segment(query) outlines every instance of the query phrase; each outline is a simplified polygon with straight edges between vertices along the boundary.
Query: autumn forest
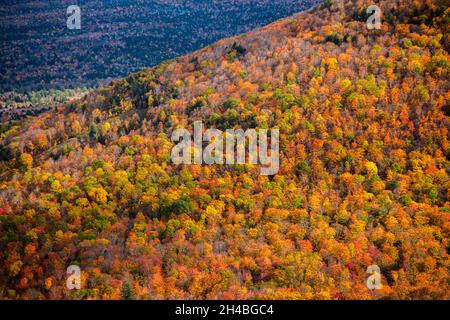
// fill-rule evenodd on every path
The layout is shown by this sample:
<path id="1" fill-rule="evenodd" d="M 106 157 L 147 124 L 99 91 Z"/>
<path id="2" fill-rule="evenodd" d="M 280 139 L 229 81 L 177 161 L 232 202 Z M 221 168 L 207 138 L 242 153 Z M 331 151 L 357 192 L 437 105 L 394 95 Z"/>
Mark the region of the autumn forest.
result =
<path id="1" fill-rule="evenodd" d="M 368 0 L 328 0 L 311 9 L 232 38 L 226 38 L 197 51 L 120 79 L 40 115 L 2 124 L 0 134 L 0 299 L 401 299 L 449 299 L 450 263 L 450 80 L 450 9 L 447 0 L 388 0 L 377 3 L 383 12 L 380 30 L 366 27 Z M 171 161 L 172 133 L 176 128 L 191 128 L 196 120 L 216 129 L 278 129 L 280 133 L 280 167 L 277 175 L 262 176 L 258 165 L 176 165 Z M 66 288 L 66 268 L 71 265 L 78 265 L 82 272 L 80 291 Z M 368 266 L 380 266 L 382 289 L 370 290 L 366 285 Z"/>

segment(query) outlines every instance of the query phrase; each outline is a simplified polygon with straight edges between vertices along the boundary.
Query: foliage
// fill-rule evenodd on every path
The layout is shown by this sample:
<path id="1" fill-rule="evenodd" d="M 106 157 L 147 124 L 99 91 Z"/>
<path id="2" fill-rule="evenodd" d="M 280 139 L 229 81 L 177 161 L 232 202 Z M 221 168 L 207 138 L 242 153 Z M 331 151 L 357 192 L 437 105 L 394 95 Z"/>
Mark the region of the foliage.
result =
<path id="1" fill-rule="evenodd" d="M 380 30 L 367 30 L 364 22 L 355 21 L 352 14 L 364 11 L 370 1 L 346 1 L 342 9 L 333 2 L 328 8 L 322 6 L 233 39 L 226 39 L 192 54 L 132 75 L 93 92 L 56 110 L 2 131 L 0 178 L 0 290 L 1 298 L 170 299 L 448 299 L 450 193 L 449 90 L 448 19 L 440 1 L 387 1 L 379 5 L 392 13 Z M 250 165 L 223 166 L 175 165 L 170 160 L 172 131 L 180 127 L 189 128 L 196 119 L 221 128 L 280 128 L 280 172 L 272 177 L 260 176 L 258 167 Z M 65 269 L 71 264 L 81 265 L 83 289 L 73 294 L 65 289 Z M 383 290 L 371 291 L 364 285 L 369 265 L 378 265 L 382 272 Z M 324 40 L 332 33 L 349 37 L 338 45 Z"/>

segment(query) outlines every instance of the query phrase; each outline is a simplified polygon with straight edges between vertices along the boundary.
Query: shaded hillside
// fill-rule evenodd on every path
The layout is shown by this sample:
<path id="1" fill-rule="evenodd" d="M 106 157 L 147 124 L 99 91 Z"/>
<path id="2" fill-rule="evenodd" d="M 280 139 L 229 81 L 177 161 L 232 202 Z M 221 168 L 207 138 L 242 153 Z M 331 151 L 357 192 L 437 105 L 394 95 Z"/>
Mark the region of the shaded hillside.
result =
<path id="1" fill-rule="evenodd" d="M 389 298 L 412 299 L 448 298 L 450 189 L 449 98 L 449 12 L 445 1 L 388 1 L 382 1 L 383 19 L 382 30 L 367 30 L 365 10 L 370 1 L 346 1 L 344 9 L 329 1 L 310 11 L 284 19 L 239 37 L 225 39 L 195 53 L 120 80 L 73 103 L 2 133 L 0 188 L 0 287 L 2 298 L 129 298 L 150 299 L 181 298 L 370 299 Z M 215 128 L 278 128 L 280 132 L 280 172 L 272 177 L 261 176 L 257 166 L 174 166 L 170 159 L 172 131 L 179 127 L 191 128 L 196 119 Z M 80 265 L 84 273 L 82 290 L 68 291 L 65 285 L 65 269 L 72 264 Z M 383 290 L 371 291 L 365 287 L 366 271 L 371 264 L 381 267 Z"/>
<path id="2" fill-rule="evenodd" d="M 162 61 L 188 53 L 210 44 L 222 38 L 239 34 L 308 8 L 320 2 L 320 0 L 156 0 L 149 1 L 135 0 L 19 0 L 21 1 L 0 1 L 0 93 L 14 90 L 22 92 L 46 89 L 64 89 L 78 87 L 94 87 L 105 84 L 112 80 L 155 65 Z M 67 29 L 67 7 L 76 3 L 81 11 L 81 30 L 71 30 Z"/>

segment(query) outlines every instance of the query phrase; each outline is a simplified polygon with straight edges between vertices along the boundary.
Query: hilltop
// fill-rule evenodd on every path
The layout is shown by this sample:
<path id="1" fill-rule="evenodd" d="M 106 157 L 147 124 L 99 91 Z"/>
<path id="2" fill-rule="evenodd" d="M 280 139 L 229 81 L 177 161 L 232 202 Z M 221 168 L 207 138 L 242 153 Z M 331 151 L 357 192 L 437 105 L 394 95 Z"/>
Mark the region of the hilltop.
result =
<path id="1" fill-rule="evenodd" d="M 445 1 L 419 1 L 391 0 L 382 2 L 383 22 L 380 30 L 368 30 L 366 8 L 373 2 L 357 0 L 340 5 L 331 1 L 242 35 L 224 39 L 198 51 L 116 81 L 81 98 L 1 132 L 0 205 L 0 282 L 1 298 L 196 299 L 381 299 L 448 299 L 450 203 L 449 82 L 449 11 Z M 195 120 L 222 130 L 232 128 L 278 128 L 280 132 L 280 170 L 276 176 L 261 176 L 257 166 L 185 165 L 176 166 L 170 161 L 172 131 L 181 127 L 190 128 Z M 82 290 L 68 291 L 65 285 L 66 267 L 76 264 L 83 270 Z M 372 291 L 365 286 L 368 265 L 380 266 L 383 289 Z"/>

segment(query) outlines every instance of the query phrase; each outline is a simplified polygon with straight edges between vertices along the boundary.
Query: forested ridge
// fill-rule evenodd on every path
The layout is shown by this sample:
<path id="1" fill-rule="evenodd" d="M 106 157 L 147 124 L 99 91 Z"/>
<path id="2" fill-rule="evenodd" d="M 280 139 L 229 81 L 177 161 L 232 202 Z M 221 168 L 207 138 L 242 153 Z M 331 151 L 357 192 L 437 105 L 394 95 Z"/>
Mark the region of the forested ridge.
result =
<path id="1" fill-rule="evenodd" d="M 19 94 L 34 91 L 102 86 L 110 81 L 158 64 L 165 60 L 186 54 L 226 37 L 237 35 L 309 8 L 321 2 L 320 0 L 156 0 L 149 1 L 136 0 L 22 0 L 13 2 L 0 0 L 0 94 L 14 92 Z M 80 9 L 80 29 L 67 29 L 67 21 L 72 21 L 66 9 L 72 5 L 77 5 Z"/>
<path id="2" fill-rule="evenodd" d="M 448 0 L 390 0 L 379 3 L 383 16 L 381 30 L 367 30 L 367 8 L 373 1 L 349 0 L 342 6 L 330 0 L 310 10 L 234 38 L 227 38 L 187 56 L 171 60 L 113 83 L 38 117 L 5 127 L 0 133 L 0 297 L 22 299 L 344 299 L 449 299 L 450 160 L 449 19 Z M 262 176 L 257 165 L 173 165 L 170 156 L 172 147 L 171 134 L 175 128 L 191 128 L 194 120 L 222 130 L 237 128 L 280 129 L 280 171 L 274 176 Z M 82 290 L 66 289 L 66 267 L 79 264 L 82 271 Z M 370 291 L 366 286 L 367 266 L 380 266 L 383 289 Z"/>

